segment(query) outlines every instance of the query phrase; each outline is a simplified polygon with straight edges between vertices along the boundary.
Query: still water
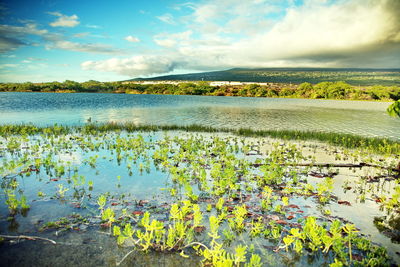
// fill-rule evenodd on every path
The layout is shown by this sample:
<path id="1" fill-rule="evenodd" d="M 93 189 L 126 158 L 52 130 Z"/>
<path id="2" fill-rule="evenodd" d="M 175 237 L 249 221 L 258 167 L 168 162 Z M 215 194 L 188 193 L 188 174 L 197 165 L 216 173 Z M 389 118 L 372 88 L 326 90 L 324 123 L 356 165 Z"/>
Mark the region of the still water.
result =
<path id="1" fill-rule="evenodd" d="M 51 125 L 55 123 L 69 125 L 77 125 L 85 123 L 90 117 L 93 122 L 133 122 L 139 124 L 179 124 L 183 125 L 196 124 L 217 127 L 265 129 L 287 129 L 342 132 L 368 136 L 388 137 L 394 139 L 400 139 L 400 120 L 388 116 L 385 111 L 390 102 L 352 101 L 304 99 L 227 97 L 207 96 L 146 95 L 80 93 L 72 94 L 48 93 L 0 93 L 0 124 L 19 123 L 32 123 L 40 125 Z"/>

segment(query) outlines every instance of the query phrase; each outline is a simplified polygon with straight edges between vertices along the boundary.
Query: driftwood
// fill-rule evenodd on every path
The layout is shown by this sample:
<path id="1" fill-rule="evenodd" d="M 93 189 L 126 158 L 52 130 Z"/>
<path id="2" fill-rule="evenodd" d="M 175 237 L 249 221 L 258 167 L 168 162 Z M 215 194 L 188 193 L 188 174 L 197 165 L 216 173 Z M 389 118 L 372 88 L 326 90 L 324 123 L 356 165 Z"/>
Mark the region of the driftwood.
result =
<path id="1" fill-rule="evenodd" d="M 49 239 L 41 237 L 35 236 L 30 236 L 22 235 L 16 236 L 4 235 L 0 235 L 0 238 L 9 239 L 17 239 L 36 240 L 41 240 L 49 242 L 55 245 L 57 244 L 56 241 Z"/>
<path id="2" fill-rule="evenodd" d="M 283 166 L 294 166 L 315 167 L 323 167 L 330 168 L 328 167 L 343 168 L 355 168 L 370 167 L 388 170 L 391 171 L 400 173 L 400 168 L 396 168 L 388 167 L 372 164 L 362 162 L 357 164 L 347 163 L 297 163 L 290 163 L 280 164 Z M 265 165 L 263 164 L 252 164 L 253 167 L 259 167 Z"/>

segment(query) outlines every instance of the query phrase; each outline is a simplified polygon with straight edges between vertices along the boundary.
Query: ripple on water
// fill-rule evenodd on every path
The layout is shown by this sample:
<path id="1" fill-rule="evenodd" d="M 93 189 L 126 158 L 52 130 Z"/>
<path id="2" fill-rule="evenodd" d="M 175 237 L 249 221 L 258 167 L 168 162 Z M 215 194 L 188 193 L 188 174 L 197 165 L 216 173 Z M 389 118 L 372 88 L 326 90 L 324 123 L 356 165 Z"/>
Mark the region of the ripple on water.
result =
<path id="1" fill-rule="evenodd" d="M 146 95 L 96 94 L 79 93 L 75 94 L 39 93 L 0 93 L 0 123 L 32 123 L 42 125 L 57 124 L 75 125 L 84 124 L 90 117 L 92 121 L 105 122 L 133 122 L 137 124 L 178 124 L 182 125 L 199 124 L 207 126 L 231 128 L 276 129 L 306 130 L 315 131 L 330 131 L 396 139 L 400 139 L 400 120 L 388 116 L 385 111 L 390 103 L 386 102 L 303 99 L 226 97 L 202 96 Z"/>

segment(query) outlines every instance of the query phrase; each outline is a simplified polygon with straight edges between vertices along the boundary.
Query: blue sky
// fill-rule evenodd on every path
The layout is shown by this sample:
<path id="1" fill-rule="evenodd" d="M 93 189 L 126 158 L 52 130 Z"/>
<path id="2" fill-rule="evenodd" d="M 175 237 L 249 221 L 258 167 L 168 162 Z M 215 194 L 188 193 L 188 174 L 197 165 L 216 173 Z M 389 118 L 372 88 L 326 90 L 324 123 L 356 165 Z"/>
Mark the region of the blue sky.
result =
<path id="1" fill-rule="evenodd" d="M 400 1 L 396 0 L 303 0 L 252 0 L 154 1 L 74 1 L 41 0 L 37 1 L 6 0 L 0 3 L 0 82 L 47 81 L 63 81 L 67 79 L 79 81 L 93 80 L 110 81 L 175 73 L 218 70 L 236 67 L 353 67 L 400 68 Z"/>

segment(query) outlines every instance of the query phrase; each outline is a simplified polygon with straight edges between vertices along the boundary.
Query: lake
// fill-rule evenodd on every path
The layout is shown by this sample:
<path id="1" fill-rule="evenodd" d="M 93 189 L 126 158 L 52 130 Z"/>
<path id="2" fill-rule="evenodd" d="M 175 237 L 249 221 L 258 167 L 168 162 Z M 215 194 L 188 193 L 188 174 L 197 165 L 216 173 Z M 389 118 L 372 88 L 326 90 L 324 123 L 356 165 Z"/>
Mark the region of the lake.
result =
<path id="1" fill-rule="evenodd" d="M 273 266 L 325 266 L 334 259 L 319 251 L 311 257 L 308 251 L 300 255 L 283 249 L 277 254 L 276 249 L 283 244 L 281 237 L 292 229 L 301 229 L 308 218 L 316 217 L 322 226 L 338 219 L 343 225 L 348 222 L 354 223 L 360 234 L 387 250 L 391 260 L 400 264 L 398 233 L 381 227 L 398 223 L 397 210 L 391 212 L 382 202 L 386 198 L 398 198 L 394 193 L 397 185 L 384 167 L 398 165 L 399 158 L 395 155 L 372 157 L 370 153 L 348 152 L 316 142 L 281 142 L 268 138 L 244 138 L 225 133 L 186 133 L 178 131 L 141 133 L 115 132 L 86 132 L 77 130 L 73 133 L 40 135 L 34 134 L 0 137 L 0 173 L 3 178 L 0 193 L 0 233 L 10 235 L 32 235 L 56 240 L 57 245 L 40 241 L 14 242 L 3 246 L 0 253 L 4 266 L 30 266 L 33 261 L 36 265 L 53 266 L 63 265 L 76 266 L 115 266 L 132 247 L 129 243 L 119 246 L 102 216 L 106 208 L 115 213 L 114 226 L 129 223 L 136 229 L 143 229 L 138 223 L 148 211 L 152 218 L 171 227 L 172 206 L 184 199 L 191 199 L 199 208 L 203 217 L 204 229 L 195 235 L 196 241 L 209 242 L 209 219 L 219 213 L 217 204 L 222 198 L 228 215 L 221 224 L 220 233 L 235 226 L 230 221 L 243 204 L 248 211 L 243 219 L 249 229 L 254 229 L 256 220 L 261 222 L 266 231 L 253 237 L 249 236 L 249 231 L 236 231 L 232 243 L 223 243 L 229 253 L 239 244 L 255 244 L 254 253 L 262 256 L 262 261 Z M 133 122 L 139 124 L 198 124 L 216 127 L 267 129 L 293 129 L 343 132 L 400 139 L 400 120 L 389 117 L 385 111 L 389 103 L 381 102 L 199 96 L 100 94 L 0 93 L 0 124 L 34 123 L 40 125 L 83 125 L 91 118 L 92 122 Z M 128 257 L 122 266 L 198 266 L 202 258 L 189 249 L 190 259 L 181 258 L 178 253 L 161 253 L 150 250 L 148 254 L 137 251 Z M 335 164 L 359 162 L 372 162 L 384 168 L 343 168 L 338 169 L 289 165 L 282 169 L 280 161 L 283 155 L 285 162 L 311 161 Z M 361 260 L 370 254 L 357 248 L 353 254 Z M 104 197 L 107 201 L 101 206 L 99 197 Z M 228 242 L 224 233 L 221 242 Z M 273 196 L 267 198 L 269 188 Z M 194 219 L 186 225 L 194 226 Z"/>
<path id="2" fill-rule="evenodd" d="M 90 117 L 93 122 L 133 122 L 137 124 L 178 124 L 182 125 L 195 124 L 217 127 L 263 129 L 287 129 L 341 132 L 369 136 L 387 137 L 393 139 L 400 139 L 400 123 L 399 119 L 389 117 L 384 110 L 391 104 L 387 102 L 328 100 L 276 98 L 224 97 L 212 96 L 145 95 L 82 93 L 67 94 L 57 93 L 37 93 L 1 92 L 0 97 L 0 124 L 27 123 L 32 123 L 40 125 L 51 125 L 55 123 L 67 125 L 75 125 L 84 124 Z"/>

